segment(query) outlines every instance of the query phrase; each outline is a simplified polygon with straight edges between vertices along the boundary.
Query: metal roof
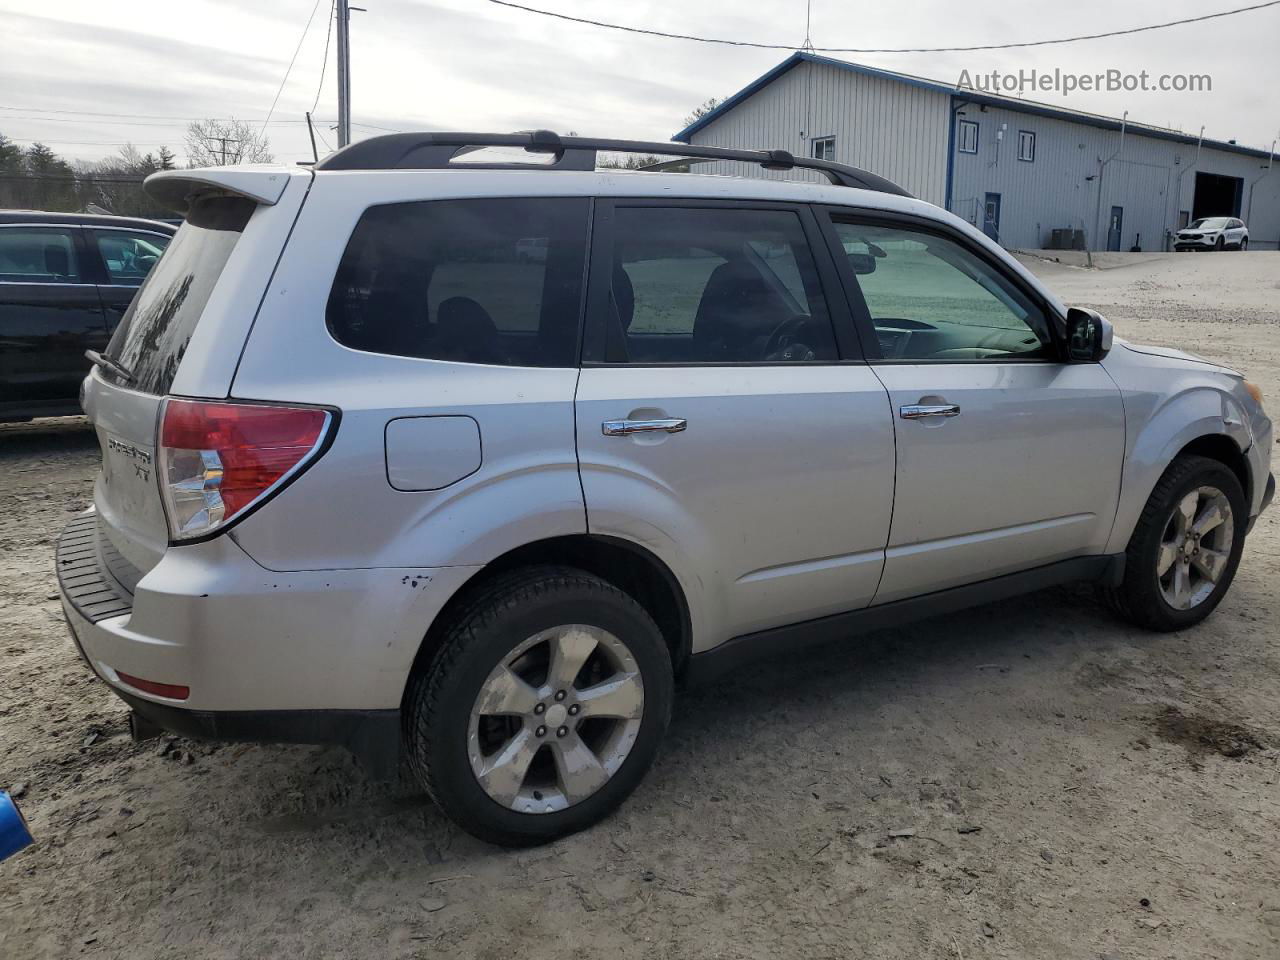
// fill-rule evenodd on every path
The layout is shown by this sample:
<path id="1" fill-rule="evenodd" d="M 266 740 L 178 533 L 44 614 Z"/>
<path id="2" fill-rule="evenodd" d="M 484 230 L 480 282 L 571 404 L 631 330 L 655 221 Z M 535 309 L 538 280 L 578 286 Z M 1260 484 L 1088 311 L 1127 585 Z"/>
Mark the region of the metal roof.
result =
<path id="1" fill-rule="evenodd" d="M 1022 113 L 1078 123 L 1099 128 L 1120 131 L 1123 122 L 1128 133 L 1186 144 L 1195 145 L 1200 138 L 1196 135 L 1130 120 L 1126 123 L 1120 119 L 1051 105 L 1019 98 L 958 89 L 952 84 L 804 52 L 796 52 L 773 68 L 674 135 L 673 141 L 689 142 L 691 136 L 799 64 L 808 62 L 866 76 L 891 80 L 948 95 L 964 102 L 989 105 Z M 1204 147 L 1265 159 L 1272 155 L 1266 150 L 1205 138 L 1203 142 Z"/>

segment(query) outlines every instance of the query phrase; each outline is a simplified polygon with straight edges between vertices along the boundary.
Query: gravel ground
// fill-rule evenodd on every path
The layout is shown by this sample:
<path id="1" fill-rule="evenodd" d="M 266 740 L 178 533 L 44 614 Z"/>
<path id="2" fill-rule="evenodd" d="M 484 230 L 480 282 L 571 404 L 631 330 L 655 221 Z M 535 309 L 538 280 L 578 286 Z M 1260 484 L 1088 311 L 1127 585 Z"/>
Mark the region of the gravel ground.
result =
<path id="1" fill-rule="evenodd" d="M 1280 511 L 1265 515 L 1250 538 L 1235 588 L 1206 624 L 1180 635 L 1148 635 L 1116 622 L 1084 588 L 1055 591 L 867 637 L 798 659 L 751 668 L 680 699 L 667 746 L 655 769 L 621 813 L 589 832 L 532 852 L 490 848 L 453 829 L 409 781 L 370 782 L 341 750 L 128 741 L 125 708 L 80 664 L 66 638 L 51 565 L 55 534 L 89 502 L 98 449 L 82 419 L 0 427 L 0 785 L 26 785 L 21 801 L 39 845 L 0 865 L 0 957 L 464 957 L 539 960 L 572 956 L 821 958 L 834 957 L 1274 958 L 1280 955 L 1280 596 Z M 1088 271 L 1028 259 L 1069 301 L 1101 308 L 1127 339 L 1182 347 L 1247 371 L 1280 410 L 1280 254 L 1142 256 L 1113 269 Z"/>

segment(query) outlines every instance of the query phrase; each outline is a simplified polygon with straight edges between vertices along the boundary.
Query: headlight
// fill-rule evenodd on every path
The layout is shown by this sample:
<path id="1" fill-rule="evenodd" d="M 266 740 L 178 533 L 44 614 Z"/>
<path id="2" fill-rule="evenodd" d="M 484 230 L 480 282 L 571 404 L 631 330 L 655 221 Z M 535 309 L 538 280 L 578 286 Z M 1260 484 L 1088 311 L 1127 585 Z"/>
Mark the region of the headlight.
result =
<path id="1" fill-rule="evenodd" d="M 1262 391 L 1257 385 L 1249 381 L 1245 380 L 1243 384 L 1246 390 L 1257 405 L 1261 409 L 1263 405 Z"/>

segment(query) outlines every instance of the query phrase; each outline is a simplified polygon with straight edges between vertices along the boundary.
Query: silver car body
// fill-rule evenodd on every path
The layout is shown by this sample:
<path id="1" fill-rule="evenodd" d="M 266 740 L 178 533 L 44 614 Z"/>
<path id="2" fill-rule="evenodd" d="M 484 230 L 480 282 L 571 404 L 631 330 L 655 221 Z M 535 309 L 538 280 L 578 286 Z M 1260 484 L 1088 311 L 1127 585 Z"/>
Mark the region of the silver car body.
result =
<path id="1" fill-rule="evenodd" d="M 105 452 L 91 546 L 132 598 L 129 613 L 94 620 L 64 603 L 85 656 L 103 678 L 137 698 L 169 702 L 121 681 L 118 672 L 191 684 L 184 708 L 198 711 L 397 710 L 424 635 L 443 606 L 472 577 L 512 551 L 561 536 L 595 536 L 630 545 L 668 570 L 684 596 L 695 654 L 745 634 L 906 598 L 1068 559 L 1121 553 L 1160 474 L 1187 444 L 1204 437 L 1227 438 L 1248 459 L 1250 515 L 1262 509 L 1273 427 L 1235 373 L 1190 357 L 1117 342 L 1102 363 L 832 364 L 733 367 L 533 368 L 446 362 L 360 352 L 339 344 L 325 329 L 325 306 L 336 267 L 358 218 L 373 204 L 444 198 L 557 196 L 690 198 L 780 201 L 902 213 L 949 224 L 1065 315 L 1057 296 L 983 234 L 935 206 L 890 194 L 802 183 L 692 175 L 487 170 L 320 172 L 275 167 L 266 170 L 182 171 L 157 175 L 152 188 L 175 195 L 213 185 L 260 201 L 216 288 L 172 384 L 172 395 L 326 405 L 342 412 L 333 445 L 296 482 L 222 536 L 170 547 L 153 470 L 159 398 L 112 385 L 96 370 L 85 384 L 85 406 Z M 605 437 L 602 421 L 646 417 L 687 418 L 684 433 Z M 962 405 L 964 416 L 937 422 L 900 420 L 895 410 L 933 397 Z"/>

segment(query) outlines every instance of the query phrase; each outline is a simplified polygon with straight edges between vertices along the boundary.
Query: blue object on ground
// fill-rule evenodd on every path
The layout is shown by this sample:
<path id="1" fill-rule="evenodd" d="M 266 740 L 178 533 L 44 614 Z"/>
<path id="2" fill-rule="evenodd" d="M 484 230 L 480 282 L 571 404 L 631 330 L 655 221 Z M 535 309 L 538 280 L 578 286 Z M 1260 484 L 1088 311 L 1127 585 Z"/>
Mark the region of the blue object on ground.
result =
<path id="1" fill-rule="evenodd" d="M 0 791 L 0 860 L 4 860 L 32 843 L 33 839 L 21 813 L 7 792 Z"/>

